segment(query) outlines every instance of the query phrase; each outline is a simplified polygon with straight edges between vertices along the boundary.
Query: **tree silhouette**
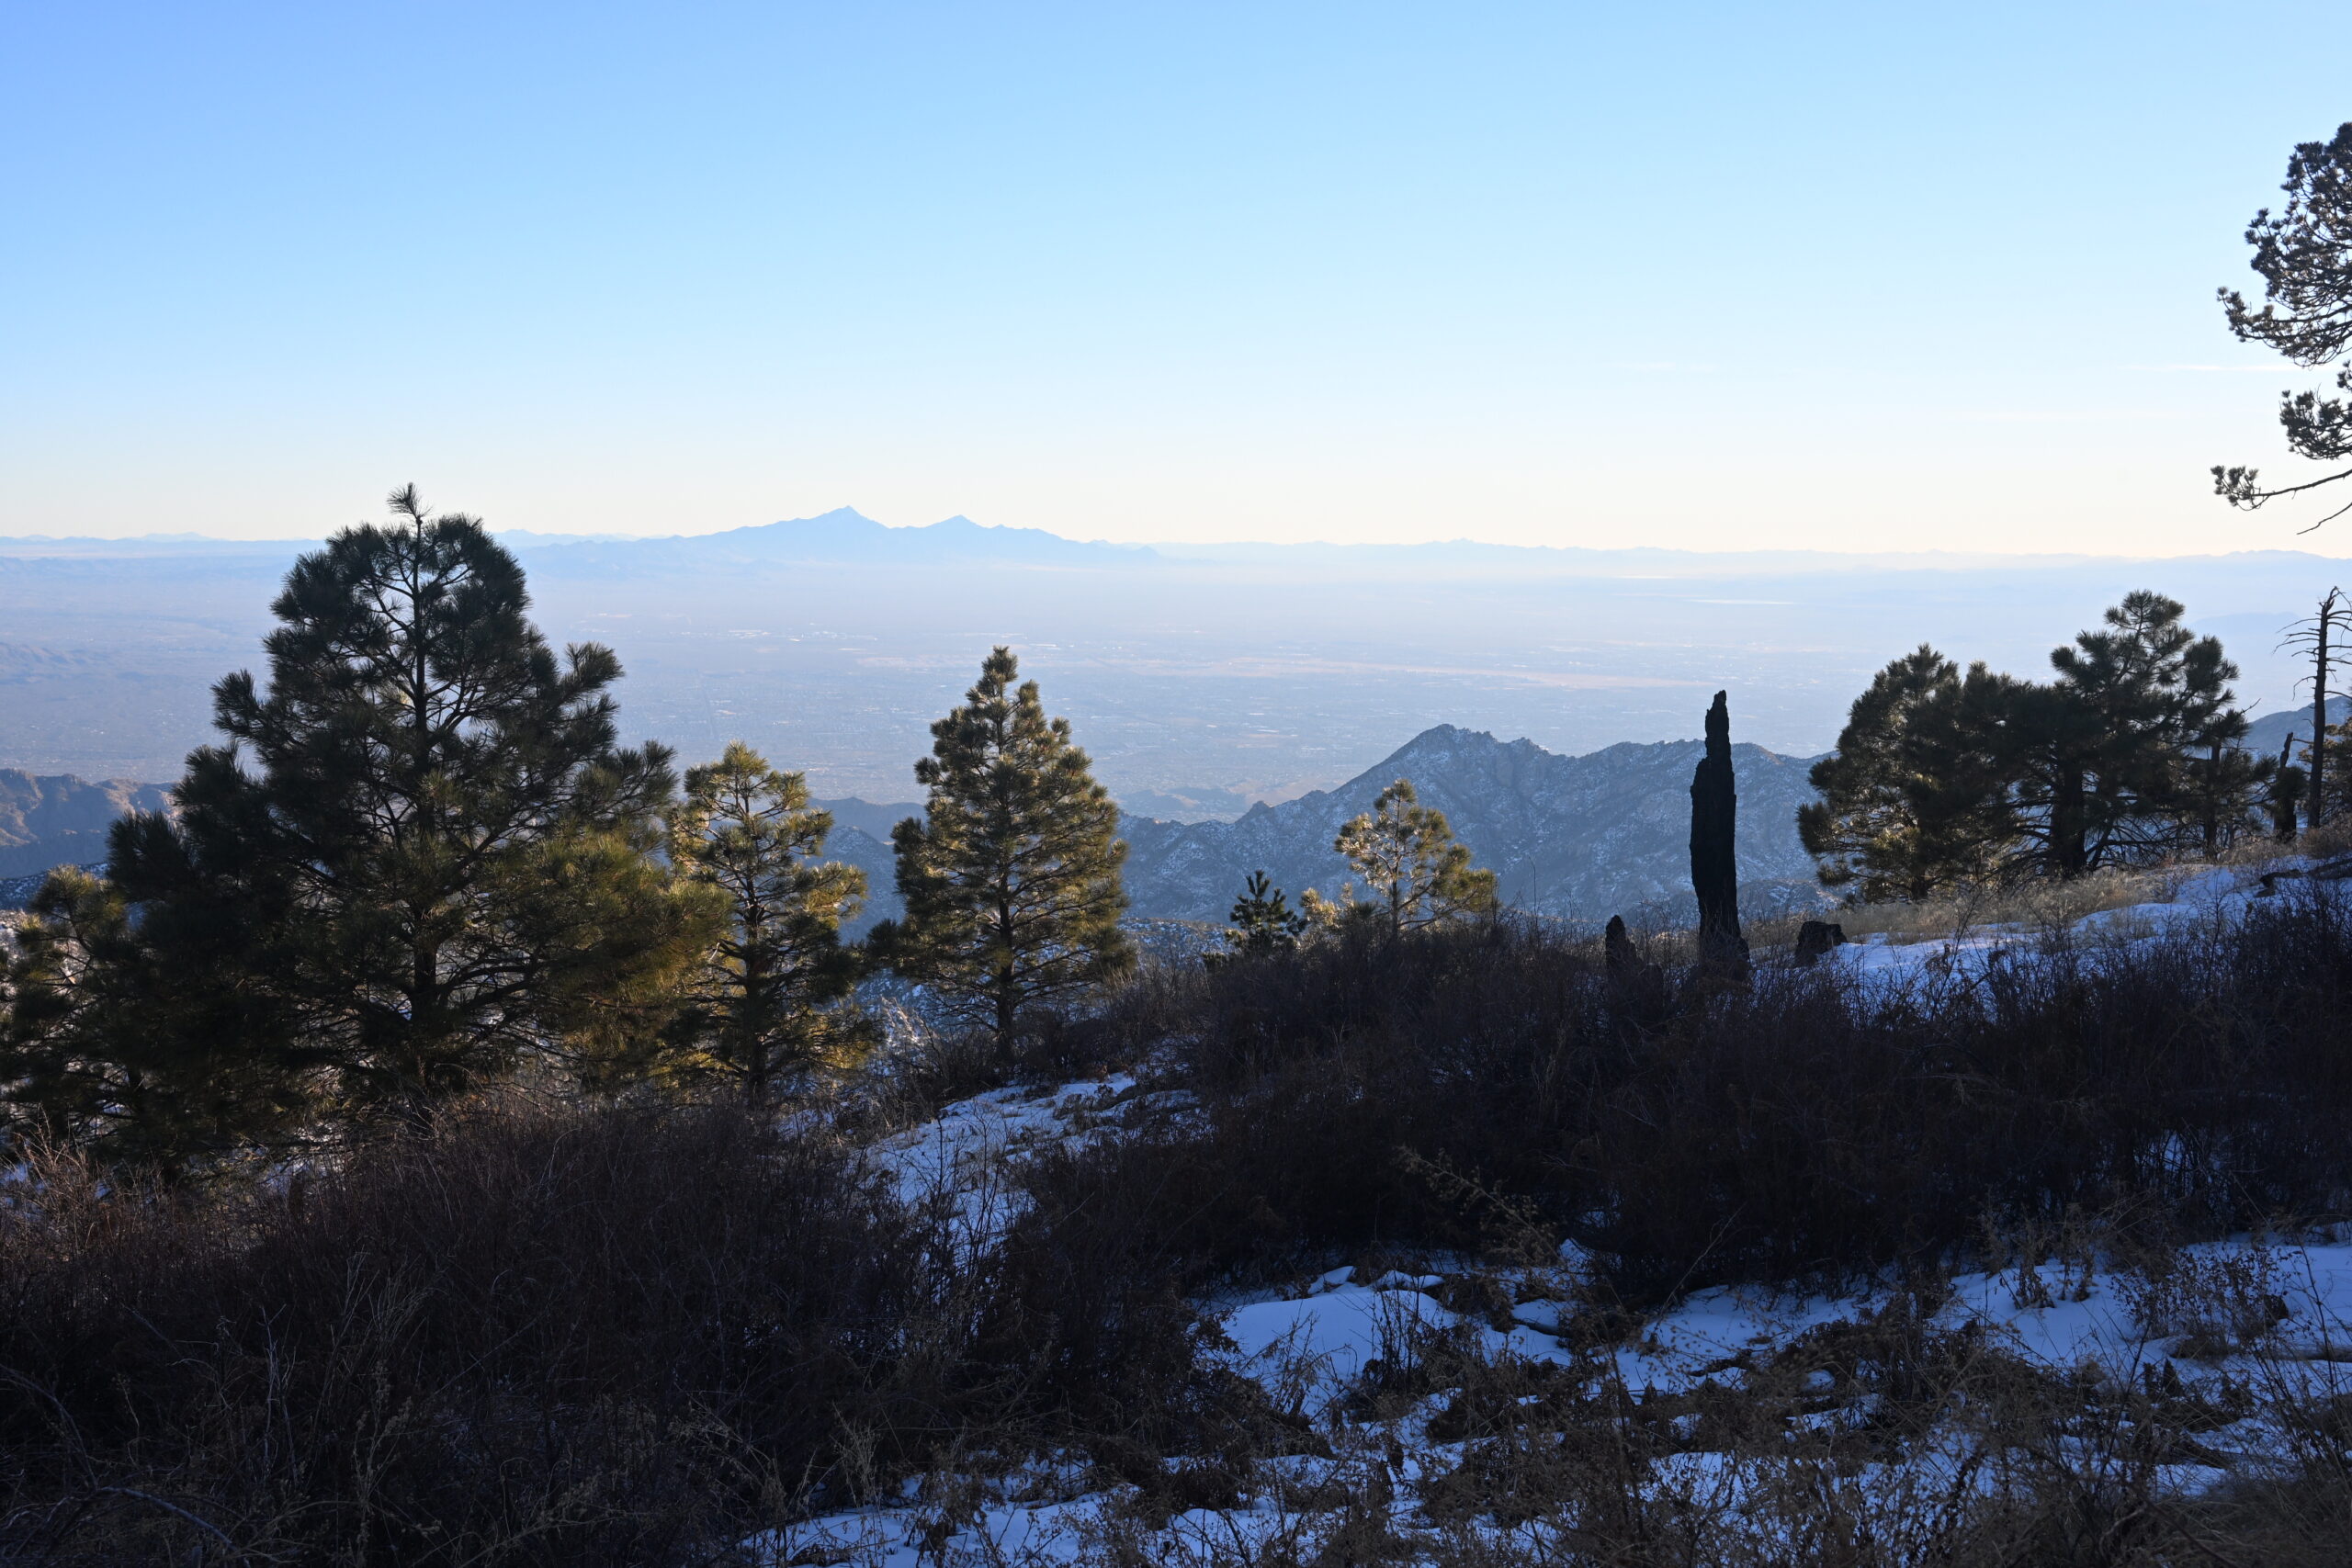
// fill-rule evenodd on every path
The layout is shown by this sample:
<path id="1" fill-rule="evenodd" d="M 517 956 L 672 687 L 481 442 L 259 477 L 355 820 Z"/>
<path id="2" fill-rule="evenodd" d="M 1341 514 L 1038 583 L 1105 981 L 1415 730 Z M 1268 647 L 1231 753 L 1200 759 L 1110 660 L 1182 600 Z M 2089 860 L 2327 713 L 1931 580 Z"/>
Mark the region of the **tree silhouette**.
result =
<path id="1" fill-rule="evenodd" d="M 1283 889 L 1272 886 L 1267 874 L 1261 869 L 1250 874 L 1228 916 L 1230 926 L 1224 934 L 1232 957 L 1263 957 L 1293 950 L 1310 922 L 1305 915 L 1292 910 Z"/>
<path id="2" fill-rule="evenodd" d="M 2320 368 L 2352 351 L 2352 122 L 2346 122 L 2330 141 L 2301 143 L 2292 152 L 2282 188 L 2289 199 L 2278 216 L 2262 209 L 2245 233 L 2255 253 L 2251 265 L 2265 280 L 2265 303 L 2256 310 L 2235 289 L 2218 290 L 2230 327 L 2240 341 L 2267 344 L 2301 368 Z M 2312 461 L 2335 462 L 2352 457 L 2352 400 L 2305 391 L 2282 393 L 2278 417 L 2291 452 Z M 2214 466 L 2215 493 L 2249 511 L 2275 498 L 2311 491 L 2352 476 L 2351 467 L 2301 484 L 2265 487 L 2256 468 Z M 2334 378 L 2337 389 L 2352 393 L 2352 358 L 2346 358 Z M 2301 531 L 2308 532 L 2352 510 L 2349 502 Z"/>

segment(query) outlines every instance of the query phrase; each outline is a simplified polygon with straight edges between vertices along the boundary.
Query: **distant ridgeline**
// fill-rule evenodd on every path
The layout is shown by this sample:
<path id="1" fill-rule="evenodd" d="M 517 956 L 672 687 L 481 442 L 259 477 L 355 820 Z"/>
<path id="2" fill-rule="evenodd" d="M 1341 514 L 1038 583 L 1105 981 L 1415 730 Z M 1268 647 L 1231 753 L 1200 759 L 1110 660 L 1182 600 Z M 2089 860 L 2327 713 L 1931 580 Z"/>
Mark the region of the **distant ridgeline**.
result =
<path id="1" fill-rule="evenodd" d="M 1176 822 L 1127 815 L 1122 829 L 1131 848 L 1125 876 L 1134 916 L 1222 922 L 1247 874 L 1261 868 L 1294 897 L 1309 886 L 1335 894 L 1347 872 L 1331 845 L 1340 827 L 1398 776 L 1411 778 L 1425 803 L 1442 809 L 1479 865 L 1497 870 L 1505 904 L 1548 917 L 1600 923 L 1614 912 L 1663 924 L 1690 919 L 1688 790 L 1702 742 L 1623 743 L 1577 758 L 1442 724 L 1425 732 L 1343 785 L 1272 807 L 1258 806 L 1236 821 Z M 107 824 L 130 808 L 161 809 L 164 786 L 0 771 L 0 908 L 22 903 L 49 866 L 102 861 Z M 1815 797 L 1806 776 L 1815 759 L 1785 757 L 1749 743 L 1733 747 L 1738 798 L 1738 858 L 1743 903 L 1758 911 L 1823 898 L 1793 824 L 1797 807 Z M 853 797 L 817 801 L 836 818 L 826 856 L 864 869 L 873 895 L 853 932 L 899 914 L 889 829 L 898 818 L 921 812 L 917 803 L 876 804 Z M 2258 719 L 2247 749 L 2275 752 L 2290 730 L 2307 739 L 2311 716 L 2308 708 Z"/>
<path id="2" fill-rule="evenodd" d="M 1335 893 L 1347 873 L 1331 842 L 1344 821 L 1369 809 L 1378 791 L 1400 776 L 1414 782 L 1422 803 L 1441 809 L 1478 865 L 1497 871 L 1503 902 L 1532 913 L 1599 924 L 1613 913 L 1683 916 L 1690 902 L 1690 784 L 1702 742 L 1623 743 L 1582 757 L 1558 756 L 1524 739 L 1506 743 L 1488 734 L 1439 725 L 1342 786 L 1252 810 L 1238 821 L 1182 824 L 1127 818 L 1127 887 L 1136 914 L 1222 921 L 1246 874 L 1261 867 L 1293 895 L 1308 886 Z M 1746 900 L 1761 908 L 1816 899 L 1813 862 L 1797 840 L 1796 807 L 1815 796 L 1806 776 L 1813 759 L 1784 758 L 1757 745 L 1734 747 L 1739 819 L 1738 872 Z"/>
<path id="3" fill-rule="evenodd" d="M 1171 822 L 1128 815 L 1121 829 L 1131 848 L 1125 874 L 1133 916 L 1223 922 L 1248 874 L 1262 869 L 1294 897 L 1309 887 L 1336 895 L 1348 872 L 1332 843 L 1343 822 L 1371 808 L 1374 795 L 1400 776 L 1413 780 L 1422 803 L 1442 810 L 1479 866 L 1496 870 L 1505 903 L 1537 914 L 1599 924 L 1616 912 L 1663 922 L 1689 919 L 1690 783 L 1702 742 L 1624 743 L 1580 758 L 1554 754 L 1525 739 L 1504 742 L 1488 734 L 1439 725 L 1348 783 L 1273 807 L 1259 806 L 1237 821 Z M 1813 863 L 1796 838 L 1795 808 L 1815 796 L 1806 777 L 1813 758 L 1783 758 L 1757 745 L 1733 748 L 1739 800 L 1739 871 L 1744 901 L 1759 909 L 1819 899 Z M 888 827 L 918 806 L 879 806 L 853 799 L 824 801 L 838 824 L 827 853 L 865 868 L 876 897 L 867 919 L 894 914 Z"/>
<path id="4" fill-rule="evenodd" d="M 2277 755 L 2291 735 L 2299 749 L 2312 739 L 2314 729 L 2312 706 L 2306 706 L 2255 716 L 2242 743 L 2245 750 L 2257 756 Z M 2334 726 L 2352 716 L 2352 701 L 2339 695 L 2329 698 L 2327 722 Z"/>
<path id="5" fill-rule="evenodd" d="M 36 878 L 55 865 L 99 862 L 105 858 L 108 829 L 115 819 L 134 809 L 158 810 L 166 805 L 166 786 L 123 780 L 86 781 L 72 775 L 33 775 L 17 769 L 0 769 L 0 879 Z"/>

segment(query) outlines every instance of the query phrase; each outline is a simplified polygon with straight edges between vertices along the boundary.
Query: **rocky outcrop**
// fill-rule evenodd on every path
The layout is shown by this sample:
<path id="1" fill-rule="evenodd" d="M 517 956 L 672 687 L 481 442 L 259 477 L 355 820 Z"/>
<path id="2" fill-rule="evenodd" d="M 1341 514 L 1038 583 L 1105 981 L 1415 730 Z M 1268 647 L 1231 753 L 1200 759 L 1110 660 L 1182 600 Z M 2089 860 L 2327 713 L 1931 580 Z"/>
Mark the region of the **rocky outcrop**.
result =
<path id="1" fill-rule="evenodd" d="M 1478 865 L 1497 870 L 1503 902 L 1531 912 L 1597 923 L 1614 910 L 1686 910 L 1691 899 L 1688 856 L 1689 783 L 1703 750 L 1702 742 L 1625 743 L 1578 758 L 1551 753 L 1525 739 L 1504 742 L 1490 735 L 1442 725 L 1425 732 L 1346 784 L 1271 807 L 1260 806 L 1237 821 L 1178 824 L 1129 817 L 1122 827 L 1131 847 L 1125 875 L 1133 910 L 1136 915 L 1221 921 L 1248 873 L 1262 867 L 1295 897 L 1307 886 L 1336 893 L 1348 870 L 1331 846 L 1341 823 L 1368 809 L 1380 790 L 1398 776 L 1412 778 L 1423 803 L 1442 809 Z M 1805 902 L 1814 897 L 1813 863 L 1794 832 L 1795 807 L 1814 797 L 1807 775 L 1812 760 L 1785 758 L 1754 745 L 1735 745 L 1728 751 L 1747 829 L 1736 847 L 1736 870 L 1751 906 L 1777 892 Z"/>

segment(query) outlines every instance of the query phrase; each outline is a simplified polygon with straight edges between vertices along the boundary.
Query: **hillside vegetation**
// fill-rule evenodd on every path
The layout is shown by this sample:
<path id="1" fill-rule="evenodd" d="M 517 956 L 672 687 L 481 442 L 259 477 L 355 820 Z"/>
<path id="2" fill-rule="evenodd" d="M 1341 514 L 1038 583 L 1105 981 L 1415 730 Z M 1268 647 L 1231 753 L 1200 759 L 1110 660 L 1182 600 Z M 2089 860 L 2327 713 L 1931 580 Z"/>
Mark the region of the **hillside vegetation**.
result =
<path id="1" fill-rule="evenodd" d="M 886 868 L 844 863 L 804 779 L 742 744 L 682 772 L 665 747 L 620 744 L 613 650 L 541 637 L 516 563 L 479 525 L 399 492 L 390 526 L 351 530 L 298 564 L 274 606 L 266 676 L 231 674 L 174 798 L 112 829 L 104 876 L 58 873 L 11 937 L 0 1059 L 0 1562 L 36 1563 L 1205 1563 L 2329 1562 L 2352 1533 L 2344 1322 L 2351 1303 L 2352 900 L 2289 788 L 2297 762 L 2245 754 L 2229 661 L 2146 595 L 2064 649 L 2046 686 L 1906 655 L 1854 706 L 1853 744 L 1814 766 L 1820 877 L 1859 895 L 1849 932 L 1742 919 L 1743 852 L 1795 767 L 1736 747 L 1718 694 L 1702 751 L 1638 747 L 1573 761 L 1446 728 L 1399 755 L 1431 773 L 1250 816 L 1153 874 L 1289 835 L 1298 855 L 1226 888 L 1227 925 L 1209 953 L 1126 919 L 1137 851 L 1069 725 L 998 648 L 914 768 L 923 808 L 890 829 L 894 917 L 849 938 Z M 1514 887 L 1573 884 L 1546 818 L 1652 844 L 1680 825 L 1697 931 L 1529 910 Z M 1594 778 L 1628 769 L 1654 782 L 1630 817 L 1589 805 Z M 1455 807 L 1501 823 L 1497 850 L 1456 831 Z"/>

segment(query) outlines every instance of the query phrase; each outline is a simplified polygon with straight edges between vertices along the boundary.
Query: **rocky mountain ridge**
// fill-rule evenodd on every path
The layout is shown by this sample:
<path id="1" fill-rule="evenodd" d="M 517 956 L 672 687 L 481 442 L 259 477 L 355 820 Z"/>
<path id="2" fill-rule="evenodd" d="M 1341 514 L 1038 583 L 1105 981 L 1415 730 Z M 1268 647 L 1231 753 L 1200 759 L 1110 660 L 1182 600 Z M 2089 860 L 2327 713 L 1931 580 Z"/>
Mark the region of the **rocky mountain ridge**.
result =
<path id="1" fill-rule="evenodd" d="M 1623 743 L 1579 757 L 1557 755 L 1532 743 L 1441 724 L 1344 784 L 1224 821 L 1175 822 L 1131 815 L 1123 818 L 1131 910 L 1137 918 L 1222 921 L 1247 874 L 1262 868 L 1295 897 L 1307 886 L 1336 894 L 1349 871 L 1331 845 L 1339 829 L 1398 776 L 1412 779 L 1424 803 L 1442 809 L 1478 864 L 1496 870 L 1506 904 L 1548 917 L 1598 922 L 1617 912 L 1649 911 L 1671 919 L 1688 897 L 1689 784 L 1702 742 Z M 103 860 L 107 827 L 125 810 L 163 807 L 166 786 L 0 771 L 0 877 L 37 874 L 51 865 Z M 1766 903 L 1810 893 L 1814 867 L 1794 833 L 1795 807 L 1814 795 L 1806 777 L 1813 758 L 1787 758 L 1753 744 L 1733 747 L 1739 806 L 1739 872 L 1747 900 Z M 871 897 L 855 931 L 897 912 L 888 825 L 921 807 L 847 799 L 820 801 L 837 818 L 827 855 L 866 871 Z"/>
<path id="2" fill-rule="evenodd" d="M 1277 807 L 1258 807 L 1237 821 L 1182 824 L 1128 818 L 1122 828 L 1131 848 L 1125 874 L 1134 914 L 1222 921 L 1248 873 L 1262 868 L 1295 897 L 1306 886 L 1335 893 L 1349 873 L 1331 843 L 1345 820 L 1370 808 L 1376 795 L 1398 776 L 1412 779 L 1423 804 L 1441 808 L 1477 864 L 1496 870 L 1505 904 L 1544 916 L 1598 923 L 1612 913 L 1649 908 L 1664 914 L 1689 898 L 1689 786 L 1702 742 L 1621 743 L 1577 758 L 1555 754 L 1531 742 L 1442 725 L 1421 733 L 1385 760 L 1334 790 L 1315 792 Z M 1787 758 L 1749 743 L 1732 748 L 1739 814 L 1738 864 L 1746 901 L 1810 896 L 1815 866 L 1796 837 L 1795 808 L 1815 796 L 1807 776 L 1813 758 Z"/>
<path id="3" fill-rule="evenodd" d="M 73 775 L 36 775 L 20 770 L 0 768 L 0 878 L 35 875 L 59 864 L 89 863 L 105 859 L 107 833 L 114 820 L 132 810 L 160 810 L 166 805 L 167 786 L 119 780 L 87 781 Z"/>

